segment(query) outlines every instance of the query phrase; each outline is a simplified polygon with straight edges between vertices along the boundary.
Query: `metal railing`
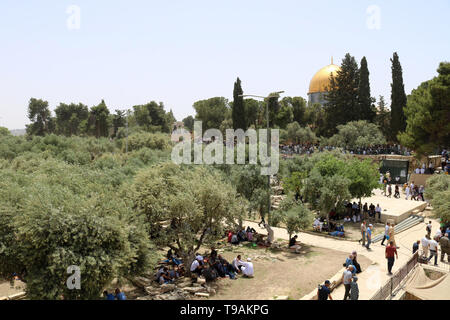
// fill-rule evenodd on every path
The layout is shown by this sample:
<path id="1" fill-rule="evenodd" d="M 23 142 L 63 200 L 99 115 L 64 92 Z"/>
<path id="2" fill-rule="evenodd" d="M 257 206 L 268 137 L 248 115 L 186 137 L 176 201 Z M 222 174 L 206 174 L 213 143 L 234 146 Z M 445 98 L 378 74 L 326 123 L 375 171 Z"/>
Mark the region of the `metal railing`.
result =
<path id="1" fill-rule="evenodd" d="M 374 294 L 370 300 L 385 300 L 390 297 L 391 299 L 394 295 L 395 290 L 400 284 L 414 268 L 418 265 L 418 260 L 419 254 L 417 251 L 412 258 L 399 270 L 391 277 L 389 281 Z"/>

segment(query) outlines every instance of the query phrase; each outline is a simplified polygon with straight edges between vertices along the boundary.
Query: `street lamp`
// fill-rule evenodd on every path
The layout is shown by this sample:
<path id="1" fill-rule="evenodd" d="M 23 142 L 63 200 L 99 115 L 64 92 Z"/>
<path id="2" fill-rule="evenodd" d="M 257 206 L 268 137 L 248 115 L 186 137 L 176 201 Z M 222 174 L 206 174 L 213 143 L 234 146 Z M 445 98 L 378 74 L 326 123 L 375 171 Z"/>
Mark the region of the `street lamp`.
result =
<path id="1" fill-rule="evenodd" d="M 283 91 L 279 91 L 277 92 L 271 93 L 270 95 L 266 97 L 257 95 L 238 95 L 241 97 L 251 97 L 265 99 L 263 100 L 268 99 L 268 101 L 266 107 L 266 112 L 267 132 L 267 141 L 268 155 L 270 159 L 271 151 L 271 145 L 269 137 L 270 137 L 269 124 L 269 103 L 271 98 L 275 98 L 277 99 L 281 96 L 279 95 L 285 92 Z M 268 191 L 269 189 L 268 198 L 268 222 L 270 218 L 271 203 L 270 182 L 270 175 L 268 175 Z"/>

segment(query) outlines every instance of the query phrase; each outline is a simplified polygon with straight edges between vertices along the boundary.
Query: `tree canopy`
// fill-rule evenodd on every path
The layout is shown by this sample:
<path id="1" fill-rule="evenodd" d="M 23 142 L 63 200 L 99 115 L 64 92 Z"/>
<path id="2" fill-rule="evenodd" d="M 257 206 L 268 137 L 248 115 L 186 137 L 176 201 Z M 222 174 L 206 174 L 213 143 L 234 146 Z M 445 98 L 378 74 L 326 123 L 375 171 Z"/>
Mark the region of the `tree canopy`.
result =
<path id="1" fill-rule="evenodd" d="M 438 70 L 438 76 L 431 80 L 422 83 L 418 88 L 413 90 L 411 94 L 408 98 L 407 104 L 404 110 L 407 120 L 407 124 L 406 131 L 399 134 L 399 141 L 405 146 L 415 150 L 418 155 L 429 155 L 449 147 L 450 135 L 450 63 L 441 63 Z"/>

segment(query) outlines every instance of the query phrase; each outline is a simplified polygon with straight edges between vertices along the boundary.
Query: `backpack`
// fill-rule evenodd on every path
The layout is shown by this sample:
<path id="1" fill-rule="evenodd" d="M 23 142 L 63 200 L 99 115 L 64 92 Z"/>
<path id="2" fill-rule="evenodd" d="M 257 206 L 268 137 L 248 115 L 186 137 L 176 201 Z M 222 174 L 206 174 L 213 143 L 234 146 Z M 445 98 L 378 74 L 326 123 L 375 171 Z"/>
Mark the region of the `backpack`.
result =
<path id="1" fill-rule="evenodd" d="M 323 285 L 320 285 L 318 291 L 319 295 L 318 296 L 318 300 L 327 300 L 328 298 L 328 292 L 325 290 Z"/>

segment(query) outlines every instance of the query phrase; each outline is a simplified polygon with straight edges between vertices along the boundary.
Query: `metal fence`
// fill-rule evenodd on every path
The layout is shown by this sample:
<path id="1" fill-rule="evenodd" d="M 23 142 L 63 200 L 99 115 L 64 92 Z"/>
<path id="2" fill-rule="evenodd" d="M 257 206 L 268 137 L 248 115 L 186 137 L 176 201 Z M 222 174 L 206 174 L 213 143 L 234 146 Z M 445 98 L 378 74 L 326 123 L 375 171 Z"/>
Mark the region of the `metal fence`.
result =
<path id="1" fill-rule="evenodd" d="M 418 262 L 419 253 L 418 252 L 399 270 L 398 270 L 384 286 L 378 290 L 370 300 L 385 300 L 389 297 L 393 297 L 395 290 L 411 271 L 417 266 Z"/>

